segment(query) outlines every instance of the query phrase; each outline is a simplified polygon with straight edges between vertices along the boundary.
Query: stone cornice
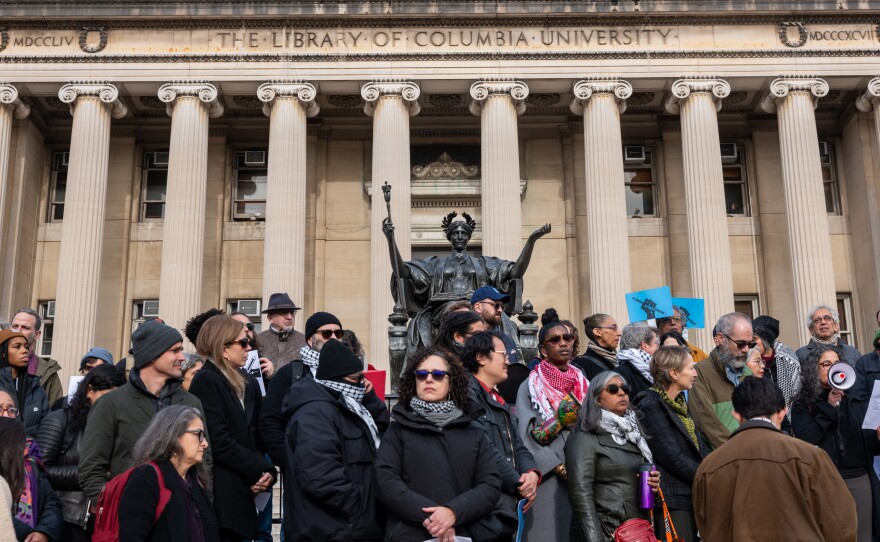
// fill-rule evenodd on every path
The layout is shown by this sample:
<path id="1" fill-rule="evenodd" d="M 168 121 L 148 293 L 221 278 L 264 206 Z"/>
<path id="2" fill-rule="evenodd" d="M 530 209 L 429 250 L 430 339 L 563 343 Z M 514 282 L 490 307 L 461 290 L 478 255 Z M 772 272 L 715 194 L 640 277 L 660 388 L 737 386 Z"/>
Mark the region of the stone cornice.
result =
<path id="1" fill-rule="evenodd" d="M 365 101 L 364 110 L 367 115 L 372 117 L 375 109 L 375 102 L 384 96 L 398 96 L 404 101 L 408 108 L 408 112 L 410 116 L 414 116 L 418 114 L 421 108 L 417 100 L 420 95 L 420 87 L 414 82 L 402 80 L 377 80 L 366 83 L 361 89 L 361 96 Z"/>
<path id="2" fill-rule="evenodd" d="M 279 97 L 293 97 L 297 98 L 305 108 L 306 117 L 315 117 L 321 109 L 315 101 L 317 93 L 315 86 L 308 82 L 296 81 L 284 82 L 286 81 L 273 81 L 261 84 L 257 91 L 257 96 L 264 104 L 262 109 L 265 116 L 269 117 L 271 114 L 271 108 L 275 100 Z"/>
<path id="3" fill-rule="evenodd" d="M 181 81 L 163 84 L 159 89 L 158 94 L 159 99 L 167 104 L 166 109 L 168 116 L 173 116 L 173 105 L 176 99 L 180 96 L 185 96 L 196 97 L 209 107 L 208 112 L 210 118 L 218 118 L 223 114 L 224 108 L 217 99 L 218 91 L 214 85 L 206 82 L 191 82 Z"/>
<path id="4" fill-rule="evenodd" d="M 103 82 L 75 82 L 63 85 L 57 94 L 61 101 L 70 105 L 70 114 L 74 115 L 75 104 L 78 98 L 82 96 L 87 96 L 96 97 L 102 102 L 111 108 L 111 116 L 116 119 L 122 118 L 128 113 L 128 109 L 118 98 L 119 93 L 117 87 L 111 84 Z"/>
<path id="5" fill-rule="evenodd" d="M 0 105 L 10 105 L 13 109 L 13 114 L 16 119 L 24 119 L 30 114 L 30 107 L 21 101 L 18 97 L 18 90 L 15 86 L 8 84 L 0 83 Z"/>
<path id="6" fill-rule="evenodd" d="M 720 112 L 722 105 L 722 99 L 730 95 L 731 88 L 728 82 L 722 79 L 716 78 L 683 78 L 674 82 L 671 87 L 672 94 L 667 101 L 665 105 L 666 111 L 671 114 L 678 114 L 680 111 L 680 102 L 686 99 L 693 93 L 711 93 L 713 97 L 716 107 L 716 111 Z"/>
<path id="7" fill-rule="evenodd" d="M 807 92 L 812 99 L 814 109 L 818 103 L 818 98 L 828 95 L 830 88 L 828 84 L 825 80 L 812 76 L 784 76 L 776 79 L 770 83 L 769 92 L 761 102 L 761 106 L 764 111 L 768 113 L 774 113 L 777 108 L 777 100 L 785 99 L 791 92 Z"/>
<path id="8" fill-rule="evenodd" d="M 573 86 L 573 90 L 574 98 L 570 105 L 571 112 L 577 115 L 582 115 L 585 104 L 594 94 L 613 94 L 617 101 L 618 109 L 621 114 L 625 112 L 626 108 L 626 101 L 632 94 L 633 90 L 631 85 L 627 82 L 622 80 L 592 79 L 587 78 L 576 82 Z"/>
<path id="9" fill-rule="evenodd" d="M 471 103 L 469 107 L 471 113 L 476 116 L 480 116 L 484 101 L 493 95 L 507 95 L 513 100 L 517 116 L 525 112 L 525 100 L 528 96 L 529 92 L 529 88 L 524 82 L 515 80 L 505 79 L 486 79 L 484 80 L 475 82 L 471 85 L 469 93 L 473 101 Z"/>
<path id="10" fill-rule="evenodd" d="M 858 97 L 855 103 L 858 110 L 862 112 L 871 112 L 875 107 L 878 99 L 880 99 L 880 77 L 874 77 L 868 84 L 865 92 Z"/>

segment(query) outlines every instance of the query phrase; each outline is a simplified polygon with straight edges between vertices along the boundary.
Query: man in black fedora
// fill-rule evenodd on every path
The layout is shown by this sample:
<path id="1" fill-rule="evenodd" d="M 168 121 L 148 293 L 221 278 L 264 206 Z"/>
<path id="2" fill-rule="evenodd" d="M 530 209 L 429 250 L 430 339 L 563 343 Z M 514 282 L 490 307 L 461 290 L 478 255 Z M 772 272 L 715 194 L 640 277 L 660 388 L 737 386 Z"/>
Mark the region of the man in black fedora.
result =
<path id="1" fill-rule="evenodd" d="M 268 329 L 257 334 L 256 339 L 258 349 L 261 357 L 267 358 L 273 362 L 276 371 L 294 359 L 299 359 L 299 352 L 306 344 L 305 336 L 300 332 L 293 329 L 296 313 L 301 308 L 296 306 L 287 293 L 272 293 L 266 308 L 262 312 L 267 315 L 270 324 Z"/>

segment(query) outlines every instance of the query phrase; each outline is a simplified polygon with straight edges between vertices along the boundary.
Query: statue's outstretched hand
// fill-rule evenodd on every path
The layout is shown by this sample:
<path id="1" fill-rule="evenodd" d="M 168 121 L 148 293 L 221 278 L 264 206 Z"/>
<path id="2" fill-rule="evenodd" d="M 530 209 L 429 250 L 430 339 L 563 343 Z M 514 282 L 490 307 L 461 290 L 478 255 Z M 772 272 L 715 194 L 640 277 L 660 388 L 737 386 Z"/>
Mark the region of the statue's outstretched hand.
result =
<path id="1" fill-rule="evenodd" d="M 394 227 L 390 217 L 386 217 L 382 223 L 382 230 L 386 237 L 390 239 L 393 237 Z"/>
<path id="2" fill-rule="evenodd" d="M 551 229 L 551 224 L 547 223 L 533 232 L 530 237 L 533 239 L 537 239 L 544 236 L 549 233 L 550 233 Z"/>

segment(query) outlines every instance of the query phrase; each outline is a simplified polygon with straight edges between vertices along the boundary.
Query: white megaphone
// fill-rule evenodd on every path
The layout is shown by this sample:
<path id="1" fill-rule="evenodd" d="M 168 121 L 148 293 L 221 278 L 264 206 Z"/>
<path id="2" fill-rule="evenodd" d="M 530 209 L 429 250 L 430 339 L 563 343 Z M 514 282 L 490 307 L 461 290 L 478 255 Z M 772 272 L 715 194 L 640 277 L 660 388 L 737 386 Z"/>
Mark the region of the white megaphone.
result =
<path id="1" fill-rule="evenodd" d="M 856 384 L 856 375 L 853 367 L 847 363 L 843 362 L 837 362 L 828 369 L 828 383 L 834 388 L 843 391 L 850 389 Z"/>

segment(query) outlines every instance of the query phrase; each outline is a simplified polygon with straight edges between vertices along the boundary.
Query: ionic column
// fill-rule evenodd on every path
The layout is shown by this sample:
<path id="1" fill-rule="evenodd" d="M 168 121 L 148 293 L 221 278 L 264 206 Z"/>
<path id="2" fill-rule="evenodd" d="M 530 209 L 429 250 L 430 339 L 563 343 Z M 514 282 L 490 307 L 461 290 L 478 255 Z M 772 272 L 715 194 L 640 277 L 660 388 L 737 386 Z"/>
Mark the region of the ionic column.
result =
<path id="1" fill-rule="evenodd" d="M 858 97 L 855 104 L 858 110 L 865 113 L 873 111 L 873 115 L 875 124 L 876 137 L 880 140 L 880 108 L 877 107 L 880 102 L 880 77 L 875 77 L 869 82 L 865 93 Z"/>
<path id="2" fill-rule="evenodd" d="M 307 147 L 306 118 L 316 116 L 320 107 L 315 103 L 316 89 L 312 84 L 303 82 L 270 82 L 260 86 L 257 93 L 260 100 L 264 102 L 263 113 L 270 118 L 270 132 L 268 156 L 268 180 L 267 184 L 263 282 L 263 299 L 267 300 L 273 292 L 289 292 L 295 302 L 301 305 L 304 301 L 305 252 L 306 230 L 306 177 Z"/>
<path id="3" fill-rule="evenodd" d="M 762 103 L 762 108 L 769 113 L 776 112 L 778 118 L 785 203 L 787 219 L 796 311 L 798 317 L 804 317 L 811 306 L 821 303 L 835 304 L 836 295 L 831 247 L 818 143 L 818 136 L 814 111 L 819 97 L 829 94 L 829 86 L 826 81 L 816 78 L 778 78 L 771 83 L 769 93 Z M 805 344 L 809 338 L 806 326 L 797 326 L 800 344 Z"/>
<path id="4" fill-rule="evenodd" d="M 111 118 L 121 118 L 127 114 L 127 108 L 119 101 L 117 87 L 104 83 L 76 83 L 64 85 L 59 92 L 60 101 L 69 104 L 73 119 L 70 150 L 70 155 L 58 267 L 55 328 L 52 356 L 61 363 L 64 374 L 74 374 L 81 356 L 93 345 L 98 307 L 107 181 L 108 177 Z"/>
<path id="5" fill-rule="evenodd" d="M 5 227 L 5 199 L 8 177 L 9 156 L 11 144 L 11 134 L 13 119 L 25 119 L 29 114 L 31 109 L 18 98 L 18 91 L 16 87 L 10 84 L 0 84 L 0 241 L 2 241 Z"/>
<path id="6" fill-rule="evenodd" d="M 473 83 L 469 90 L 473 100 L 470 105 L 470 111 L 481 118 L 481 199 L 483 223 L 482 253 L 515 261 L 523 246 L 520 191 L 519 149 L 517 116 L 525 111 L 525 100 L 529 92 L 527 85 L 521 81 L 503 80 L 486 80 Z"/>
<path id="7" fill-rule="evenodd" d="M 371 231 L 371 303 L 370 360 L 386 365 L 389 358 L 388 343 L 388 318 L 393 309 L 394 304 L 390 289 L 392 271 L 387 241 L 382 231 L 382 221 L 388 216 L 381 188 L 386 181 L 391 185 L 391 214 L 395 229 L 395 238 L 403 260 L 409 260 L 411 253 L 410 140 L 409 117 L 416 115 L 421 110 L 417 101 L 421 90 L 415 83 L 402 81 L 376 81 L 365 84 L 360 91 L 365 102 L 365 113 L 373 118 Z"/>
<path id="8" fill-rule="evenodd" d="M 575 97 L 570 106 L 571 111 L 577 115 L 583 115 L 586 189 L 586 205 L 588 229 L 590 300 L 592 311 L 612 314 L 622 326 L 628 321 L 625 294 L 630 291 L 630 271 L 620 116 L 626 109 L 625 101 L 632 93 L 632 87 L 628 82 L 616 80 L 582 80 L 574 84 L 573 91 Z"/>
<path id="9" fill-rule="evenodd" d="M 176 82 L 162 85 L 158 92 L 159 99 L 167 104 L 166 111 L 172 119 L 171 127 L 160 280 L 160 315 L 167 324 L 181 330 L 186 321 L 201 310 L 201 293 L 204 245 L 209 117 L 216 118 L 223 114 L 223 108 L 217 99 L 217 90 L 213 84 L 199 82 Z"/>
<path id="10" fill-rule="evenodd" d="M 734 305 L 733 283 L 717 116 L 721 108 L 721 100 L 730 94 L 730 86 L 725 80 L 709 79 L 679 79 L 672 84 L 672 95 L 665 105 L 669 113 L 681 115 L 684 178 L 688 233 L 688 243 L 693 297 L 704 298 L 706 328 L 696 331 L 696 344 L 707 349 L 711 344 L 711 330 L 719 316 L 733 311 Z"/>

